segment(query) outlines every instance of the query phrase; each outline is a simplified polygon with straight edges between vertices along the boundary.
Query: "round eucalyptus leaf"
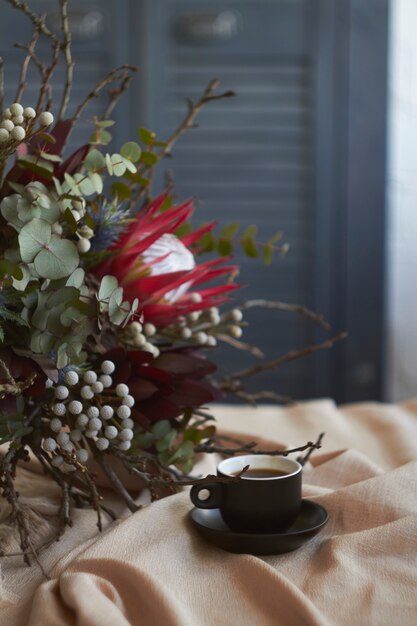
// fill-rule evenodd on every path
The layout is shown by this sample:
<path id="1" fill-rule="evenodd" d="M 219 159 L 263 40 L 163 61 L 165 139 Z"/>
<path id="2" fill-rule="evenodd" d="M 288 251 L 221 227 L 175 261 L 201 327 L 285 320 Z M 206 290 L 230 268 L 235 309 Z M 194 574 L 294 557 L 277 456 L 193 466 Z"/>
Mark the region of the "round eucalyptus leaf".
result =
<path id="1" fill-rule="evenodd" d="M 118 177 L 123 175 L 124 174 L 126 170 L 126 166 L 120 154 L 115 153 L 111 155 L 111 161 L 113 170 L 113 174 Z"/>
<path id="2" fill-rule="evenodd" d="M 98 300 L 104 300 L 110 297 L 113 292 L 118 286 L 118 281 L 114 276 L 110 275 L 105 275 L 101 280 L 101 281 L 98 293 Z"/>
<path id="3" fill-rule="evenodd" d="M 66 240 L 53 235 L 47 247 L 41 250 L 34 260 L 35 268 L 41 277 L 48 278 L 53 280 L 68 277 L 78 267 L 79 261 L 78 251 L 75 245 L 72 241 Z"/>
<path id="4" fill-rule="evenodd" d="M 136 162 L 139 161 L 141 154 L 141 149 L 139 145 L 135 142 L 129 141 L 122 146 L 120 152 L 122 156 L 132 162 Z"/>
<path id="5" fill-rule="evenodd" d="M 69 277 L 67 281 L 66 282 L 66 286 L 71 287 L 79 288 L 83 285 L 85 276 L 85 271 L 81 268 L 77 268 Z"/>
<path id="6" fill-rule="evenodd" d="M 43 219 L 38 218 L 34 218 L 23 227 L 19 235 L 19 243 L 22 260 L 26 263 L 32 262 L 38 253 L 50 243 L 52 234 L 51 231 L 51 225 Z"/>

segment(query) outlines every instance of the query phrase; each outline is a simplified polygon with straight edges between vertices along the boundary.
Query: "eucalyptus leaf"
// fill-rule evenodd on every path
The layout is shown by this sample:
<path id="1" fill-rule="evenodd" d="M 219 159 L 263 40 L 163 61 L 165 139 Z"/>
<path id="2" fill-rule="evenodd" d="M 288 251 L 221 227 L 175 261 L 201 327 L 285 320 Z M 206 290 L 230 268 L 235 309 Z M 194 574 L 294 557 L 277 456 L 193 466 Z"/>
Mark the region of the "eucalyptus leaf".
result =
<path id="1" fill-rule="evenodd" d="M 92 149 L 85 158 L 84 162 L 84 166 L 90 171 L 95 171 L 100 170 L 105 167 L 105 159 L 101 152 L 96 149 Z"/>
<path id="2" fill-rule="evenodd" d="M 109 275 L 105 275 L 101 280 L 101 281 L 98 293 L 98 300 L 105 300 L 110 297 L 114 290 L 118 288 L 118 283 L 117 279 L 113 276 Z"/>
<path id="3" fill-rule="evenodd" d="M 45 220 L 39 218 L 35 218 L 24 226 L 19 234 L 19 242 L 21 257 L 24 262 L 29 263 L 33 261 L 36 255 L 50 243 L 52 234 L 51 225 Z"/>
<path id="4" fill-rule="evenodd" d="M 53 280 L 63 278 L 68 276 L 78 267 L 79 261 L 79 256 L 78 251 L 75 245 L 72 241 L 61 239 L 53 234 L 47 248 L 42 249 L 36 257 L 34 262 L 36 270 L 41 277 L 48 278 Z"/>
<path id="5" fill-rule="evenodd" d="M 77 268 L 69 277 L 66 282 L 66 286 L 71 287 L 79 288 L 83 285 L 85 276 L 85 271 L 81 268 Z"/>
<path id="6" fill-rule="evenodd" d="M 130 161 L 134 163 L 140 160 L 141 152 L 142 152 L 141 148 L 135 141 L 130 141 L 122 145 L 120 152 L 121 156 Z"/>

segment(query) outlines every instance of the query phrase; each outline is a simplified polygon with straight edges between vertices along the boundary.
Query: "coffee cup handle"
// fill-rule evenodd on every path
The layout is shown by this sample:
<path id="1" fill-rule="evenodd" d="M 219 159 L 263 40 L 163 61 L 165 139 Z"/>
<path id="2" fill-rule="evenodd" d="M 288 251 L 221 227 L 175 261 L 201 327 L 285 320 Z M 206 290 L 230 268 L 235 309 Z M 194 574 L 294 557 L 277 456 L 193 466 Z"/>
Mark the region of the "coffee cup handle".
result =
<path id="1" fill-rule="evenodd" d="M 219 508 L 221 503 L 221 483 L 204 483 L 199 485 L 195 485 L 191 488 L 190 495 L 191 500 L 196 507 L 203 509 L 208 509 Z M 199 495 L 202 490 L 208 491 L 210 495 L 206 498 L 200 499 Z"/>

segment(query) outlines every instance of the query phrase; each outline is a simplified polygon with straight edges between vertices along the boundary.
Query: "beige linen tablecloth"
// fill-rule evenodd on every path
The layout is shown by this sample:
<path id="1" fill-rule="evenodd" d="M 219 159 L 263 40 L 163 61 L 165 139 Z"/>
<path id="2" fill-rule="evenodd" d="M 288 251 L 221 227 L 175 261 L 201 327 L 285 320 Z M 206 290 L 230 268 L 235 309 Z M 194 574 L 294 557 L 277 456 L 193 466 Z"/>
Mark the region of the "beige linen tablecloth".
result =
<path id="1" fill-rule="evenodd" d="M 330 514 L 329 522 L 321 532 L 297 551 L 282 555 L 262 557 L 230 554 L 204 542 L 185 518 L 191 506 L 186 492 L 146 506 L 134 515 L 126 515 L 99 535 L 95 533 L 95 513 L 79 510 L 75 512 L 76 526 L 42 556 L 42 563 L 52 580 L 43 579 L 38 567 L 27 568 L 17 559 L 1 559 L 2 571 L 0 624 L 6 626 L 297 626 L 361 625 L 368 626 L 416 625 L 417 618 L 417 399 L 399 406 L 370 403 L 337 408 L 329 399 L 298 404 L 290 408 L 265 407 L 257 410 L 244 407 L 217 407 L 215 412 L 223 430 L 290 446 L 300 445 L 326 431 L 322 450 L 314 454 L 304 472 L 304 495 L 324 505 Z M 27 479 L 46 490 L 46 478 L 27 475 Z M 212 472 L 216 458 L 201 461 L 199 468 Z"/>

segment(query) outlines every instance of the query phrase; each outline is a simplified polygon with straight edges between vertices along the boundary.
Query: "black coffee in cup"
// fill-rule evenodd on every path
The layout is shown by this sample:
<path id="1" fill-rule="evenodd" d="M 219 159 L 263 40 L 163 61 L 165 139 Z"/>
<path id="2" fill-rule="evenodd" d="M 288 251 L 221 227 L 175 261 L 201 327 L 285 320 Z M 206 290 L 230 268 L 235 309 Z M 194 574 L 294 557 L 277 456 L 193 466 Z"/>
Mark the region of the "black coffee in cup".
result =
<path id="1" fill-rule="evenodd" d="M 301 506 L 301 482 L 302 466 L 296 461 L 281 456 L 261 455 L 244 455 L 223 460 L 218 466 L 217 471 L 219 477 L 233 477 L 241 475 L 237 482 L 208 482 L 193 486 L 190 493 L 191 500 L 195 506 L 203 509 L 218 508 L 224 520 L 231 530 L 236 532 L 257 533 L 276 533 L 284 531 L 295 521 Z M 203 490 L 210 495 L 203 500 L 199 495 Z M 241 474 L 246 466 L 250 467 Z"/>

